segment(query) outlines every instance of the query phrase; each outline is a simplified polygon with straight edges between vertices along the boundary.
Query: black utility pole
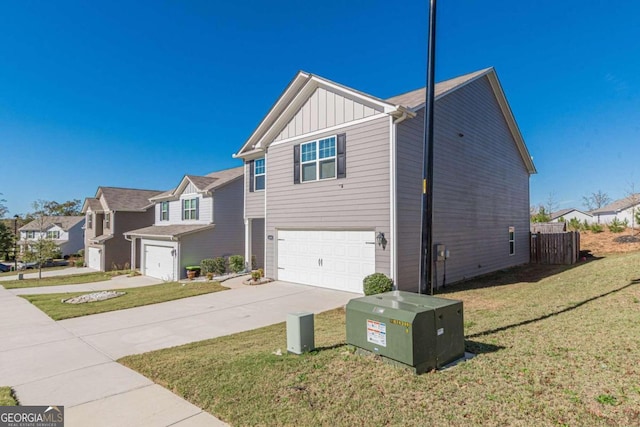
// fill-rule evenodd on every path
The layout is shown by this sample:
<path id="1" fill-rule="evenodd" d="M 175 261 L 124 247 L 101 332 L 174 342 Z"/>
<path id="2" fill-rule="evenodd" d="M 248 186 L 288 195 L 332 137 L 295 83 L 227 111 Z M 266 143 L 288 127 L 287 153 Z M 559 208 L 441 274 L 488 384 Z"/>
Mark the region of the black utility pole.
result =
<path id="1" fill-rule="evenodd" d="M 434 81 L 435 67 L 435 45 L 436 23 L 436 0 L 430 0 L 427 63 L 426 90 L 426 102 L 424 128 L 423 153 L 423 178 L 421 235 L 421 254 L 420 277 L 419 294 L 428 292 L 433 296 L 432 266 L 433 264 L 432 243 L 433 197 L 433 146 L 434 142 L 433 127 L 435 87 Z"/>
<path id="2" fill-rule="evenodd" d="M 17 272 L 17 247 L 18 237 L 17 228 L 19 216 L 18 215 L 14 215 L 14 271 Z"/>

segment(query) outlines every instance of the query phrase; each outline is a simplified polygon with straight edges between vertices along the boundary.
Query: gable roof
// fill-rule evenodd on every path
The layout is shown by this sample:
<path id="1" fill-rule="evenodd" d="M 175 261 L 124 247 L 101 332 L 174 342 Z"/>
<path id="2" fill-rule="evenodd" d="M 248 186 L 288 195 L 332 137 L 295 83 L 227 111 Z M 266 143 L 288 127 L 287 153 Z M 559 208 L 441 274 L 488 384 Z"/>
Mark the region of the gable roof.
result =
<path id="1" fill-rule="evenodd" d="M 584 212 L 574 208 L 568 208 L 566 209 L 559 210 L 550 214 L 551 221 L 552 220 L 559 218 L 568 214 L 571 212 L 575 211 L 583 214 L 588 216 L 592 216 L 590 213 Z"/>
<path id="2" fill-rule="evenodd" d="M 161 192 L 158 190 L 150 190 L 99 186 L 95 198 L 86 198 L 82 211 L 84 214 L 89 208 L 94 212 L 103 212 L 109 210 L 114 211 L 143 212 L 153 204 L 149 199 Z M 101 199 L 104 199 L 105 205 L 102 203 Z"/>
<path id="3" fill-rule="evenodd" d="M 148 200 L 154 202 L 165 200 L 176 199 L 190 182 L 196 188 L 198 192 L 208 194 L 244 176 L 244 166 L 227 169 L 210 173 L 204 176 L 185 175 L 178 186 L 172 190 L 167 191 L 156 195 Z"/>
<path id="4" fill-rule="evenodd" d="M 635 193 L 621 199 L 619 199 L 601 208 L 591 211 L 592 215 L 612 213 L 616 213 L 629 208 L 636 205 L 640 204 L 640 193 Z"/>
<path id="5" fill-rule="evenodd" d="M 278 134 L 281 129 L 296 112 L 311 94 L 320 86 L 358 99 L 359 102 L 376 106 L 385 113 L 397 118 L 406 115 L 413 117 L 417 111 L 425 107 L 426 88 L 421 88 L 392 97 L 385 100 L 376 97 L 347 87 L 316 75 L 300 71 L 290 83 L 249 138 L 233 157 L 250 159 L 262 155 L 265 149 Z M 497 101 L 499 105 L 525 165 L 530 175 L 537 172 L 501 86 L 494 68 L 490 67 L 435 84 L 435 96 L 437 100 L 455 91 L 476 80 L 486 76 L 490 83 Z"/>
<path id="6" fill-rule="evenodd" d="M 84 216 L 43 216 L 41 222 L 38 218 L 19 228 L 20 231 L 35 231 L 46 230 L 55 225 L 59 226 L 62 230 L 67 231 L 79 223 L 84 221 Z"/>

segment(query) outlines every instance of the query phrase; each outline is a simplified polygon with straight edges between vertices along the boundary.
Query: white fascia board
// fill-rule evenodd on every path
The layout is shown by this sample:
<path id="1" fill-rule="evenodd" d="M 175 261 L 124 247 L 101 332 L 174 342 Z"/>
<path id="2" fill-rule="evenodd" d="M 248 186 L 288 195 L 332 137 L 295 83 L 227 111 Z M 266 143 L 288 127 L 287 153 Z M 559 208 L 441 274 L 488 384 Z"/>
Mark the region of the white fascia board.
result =
<path id="1" fill-rule="evenodd" d="M 259 135 L 265 132 L 265 127 L 271 122 L 276 119 L 278 114 L 283 104 L 290 103 L 289 98 L 294 97 L 296 92 L 304 85 L 309 78 L 310 74 L 300 71 L 288 85 L 278 99 L 270 109 L 265 117 L 261 121 L 254 131 L 239 151 L 233 155 L 234 158 L 243 157 L 244 153 L 248 153 L 254 149 L 257 144 L 257 140 Z"/>

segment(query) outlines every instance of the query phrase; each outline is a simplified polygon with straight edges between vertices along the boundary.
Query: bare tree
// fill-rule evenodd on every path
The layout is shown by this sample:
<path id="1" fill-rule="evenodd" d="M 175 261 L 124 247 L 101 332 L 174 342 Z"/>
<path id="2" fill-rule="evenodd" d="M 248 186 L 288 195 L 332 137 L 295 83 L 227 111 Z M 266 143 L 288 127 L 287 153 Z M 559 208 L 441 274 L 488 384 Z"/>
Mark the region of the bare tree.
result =
<path id="1" fill-rule="evenodd" d="M 0 198 L 0 218 L 3 218 L 4 216 L 8 211 L 8 208 L 3 204 L 7 202 L 6 201 L 5 199 Z M 1 193 L 0 193 L 1 196 L 3 194 Z"/>
<path id="2" fill-rule="evenodd" d="M 548 197 L 544 206 L 548 215 L 550 215 L 554 212 L 558 210 L 558 204 L 556 195 L 557 194 L 553 191 L 549 193 Z"/>
<path id="3" fill-rule="evenodd" d="M 42 264 L 49 258 L 53 258 L 57 252 L 58 248 L 53 239 L 48 237 L 45 232 L 49 223 L 46 213 L 46 202 L 39 200 L 32 203 L 33 213 L 33 223 L 38 233 L 35 240 L 25 245 L 25 251 L 23 257 L 24 261 L 33 261 L 37 262 L 39 269 L 39 279 L 42 279 Z"/>
<path id="4" fill-rule="evenodd" d="M 636 186 L 634 182 L 628 183 L 626 192 L 627 198 L 630 204 L 631 230 L 630 232 L 632 236 L 635 232 L 635 227 L 637 223 L 636 220 L 636 208 L 640 203 L 640 194 L 635 190 L 637 190 Z"/>
<path id="5" fill-rule="evenodd" d="M 599 191 L 595 192 L 588 196 L 583 196 L 583 205 L 590 211 L 601 208 L 610 203 L 611 199 L 607 194 L 601 190 L 597 190 Z"/>

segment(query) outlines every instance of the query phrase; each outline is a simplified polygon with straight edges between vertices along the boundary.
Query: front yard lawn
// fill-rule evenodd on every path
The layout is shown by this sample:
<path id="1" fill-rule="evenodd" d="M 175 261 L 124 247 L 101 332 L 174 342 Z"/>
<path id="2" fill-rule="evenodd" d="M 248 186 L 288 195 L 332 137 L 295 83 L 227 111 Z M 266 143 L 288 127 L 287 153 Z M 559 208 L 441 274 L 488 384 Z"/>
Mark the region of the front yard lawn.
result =
<path id="1" fill-rule="evenodd" d="M 25 295 L 21 296 L 29 301 L 55 320 L 61 320 L 76 317 L 148 305 L 220 291 L 229 289 L 216 282 L 211 281 L 207 282 L 196 282 L 183 284 L 176 282 L 171 282 L 135 288 L 118 289 L 117 292 L 126 292 L 126 294 L 119 297 L 102 301 L 79 304 L 70 304 L 61 302 L 62 299 L 66 299 L 81 295 L 87 294 L 92 292 L 83 292 L 31 295 Z"/>
<path id="2" fill-rule="evenodd" d="M 501 273 L 449 289 L 443 296 L 464 301 L 466 346 L 476 357 L 451 369 L 416 376 L 406 370 L 393 367 L 376 358 L 355 355 L 345 343 L 344 311 L 339 309 L 317 315 L 315 321 L 316 351 L 301 356 L 286 354 L 286 328 L 284 323 L 238 334 L 144 354 L 125 357 L 119 361 L 232 425 L 360 425 L 463 426 L 482 425 L 505 426 L 595 426 L 640 425 L 640 267 L 640 252 L 635 252 L 581 264 L 573 268 L 530 266 Z"/>
<path id="3" fill-rule="evenodd" d="M 0 285 L 7 289 L 25 288 L 34 287 L 51 286 L 68 285 L 89 283 L 109 280 L 117 274 L 123 274 L 126 272 L 94 272 L 90 273 L 74 274 L 61 276 L 43 277 L 42 279 L 34 278 L 25 279 L 21 280 L 1 281 Z"/>

